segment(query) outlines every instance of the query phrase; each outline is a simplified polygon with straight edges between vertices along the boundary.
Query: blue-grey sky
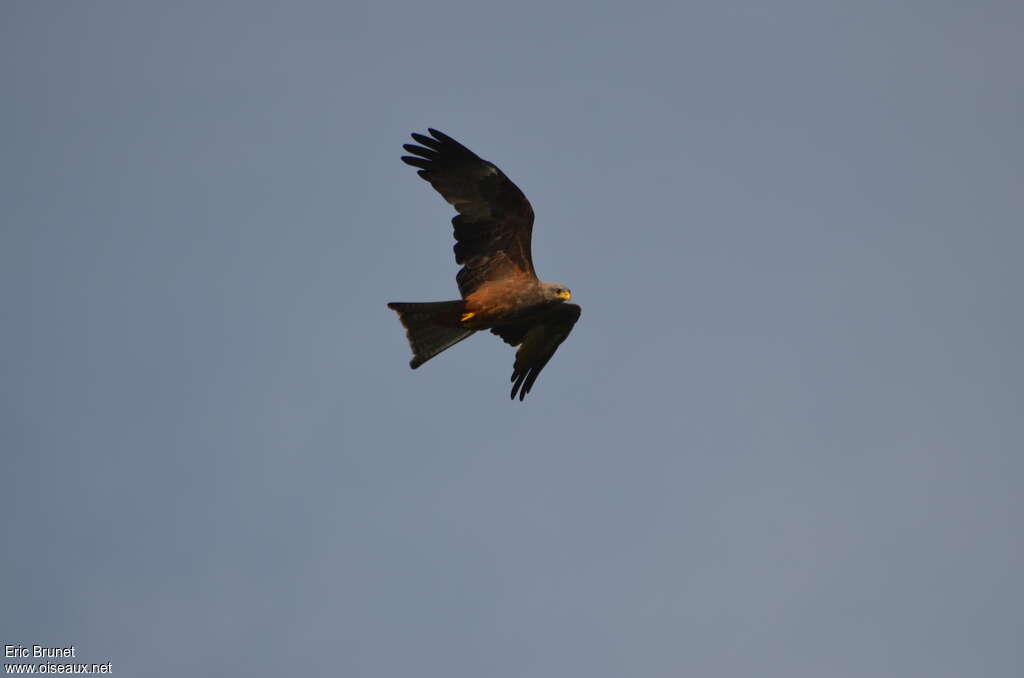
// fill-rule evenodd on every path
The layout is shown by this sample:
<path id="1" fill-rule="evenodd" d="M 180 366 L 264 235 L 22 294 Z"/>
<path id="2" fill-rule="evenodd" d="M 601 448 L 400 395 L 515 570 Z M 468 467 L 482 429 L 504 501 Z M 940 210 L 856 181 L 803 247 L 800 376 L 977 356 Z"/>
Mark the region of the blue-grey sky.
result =
<path id="1" fill-rule="evenodd" d="M 1003 677 L 1024 675 L 1024 438 L 1021 298 L 1024 196 L 1024 5 L 1018 2 L 743 2 L 625 3 L 335 2 L 8 2 L 0 6 L 2 379 L 3 557 L 0 644 L 76 646 L 79 661 L 111 662 L 118 676 L 587 677 Z M 541 277 L 570 285 L 584 315 L 523 405 L 507 400 L 513 351 L 491 335 L 476 336 L 413 373 L 403 331 L 384 303 L 456 297 L 449 206 L 398 159 L 411 131 L 444 130 L 502 168 L 529 196 L 537 214 L 534 260 Z"/>

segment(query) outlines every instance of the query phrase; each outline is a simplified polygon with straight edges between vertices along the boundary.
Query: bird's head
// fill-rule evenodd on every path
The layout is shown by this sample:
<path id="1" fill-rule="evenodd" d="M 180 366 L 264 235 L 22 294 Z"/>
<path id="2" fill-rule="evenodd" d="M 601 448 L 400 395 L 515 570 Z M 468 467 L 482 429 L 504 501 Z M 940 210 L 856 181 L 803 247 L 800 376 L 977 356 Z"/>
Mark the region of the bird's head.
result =
<path id="1" fill-rule="evenodd" d="M 572 296 L 570 291 L 566 286 L 559 283 L 543 283 L 545 298 L 551 301 L 562 301 L 562 302 L 570 300 Z"/>

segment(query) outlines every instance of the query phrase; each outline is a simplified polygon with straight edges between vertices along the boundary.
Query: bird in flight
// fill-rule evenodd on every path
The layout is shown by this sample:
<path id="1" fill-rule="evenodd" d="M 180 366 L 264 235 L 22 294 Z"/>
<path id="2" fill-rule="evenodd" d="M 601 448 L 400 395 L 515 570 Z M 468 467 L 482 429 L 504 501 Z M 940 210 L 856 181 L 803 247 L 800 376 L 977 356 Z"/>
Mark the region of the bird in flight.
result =
<path id="1" fill-rule="evenodd" d="M 539 281 L 531 257 L 531 240 L 534 212 L 523 192 L 496 167 L 444 133 L 429 128 L 429 136 L 413 133 L 412 138 L 421 145 L 406 144 L 402 147 L 411 154 L 400 159 L 414 168 L 459 213 L 453 218 L 455 262 L 463 266 L 455 277 L 462 299 L 437 302 L 391 302 L 387 306 L 398 313 L 414 356 L 409 365 L 414 369 L 478 331 L 488 330 L 512 346 L 518 346 L 513 367 L 511 398 L 523 400 L 554 353 L 571 332 L 582 311 L 579 305 L 568 303 L 572 295 L 566 285 Z"/>

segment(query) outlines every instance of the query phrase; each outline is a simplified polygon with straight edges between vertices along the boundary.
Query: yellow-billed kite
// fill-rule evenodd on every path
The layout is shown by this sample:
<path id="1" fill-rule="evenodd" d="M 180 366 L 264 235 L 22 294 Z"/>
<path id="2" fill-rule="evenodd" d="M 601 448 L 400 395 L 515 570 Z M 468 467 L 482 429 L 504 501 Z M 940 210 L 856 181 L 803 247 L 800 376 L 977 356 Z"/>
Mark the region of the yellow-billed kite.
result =
<path id="1" fill-rule="evenodd" d="M 511 397 L 523 399 L 559 346 L 567 337 L 581 314 L 580 306 L 566 302 L 572 297 L 568 288 L 562 284 L 543 282 L 537 278 L 531 258 L 531 237 L 534 215 L 532 207 L 520 189 L 497 168 L 445 134 L 429 128 L 430 136 L 411 134 L 420 146 L 409 144 L 402 146 L 413 156 L 403 156 L 402 161 L 419 169 L 418 174 L 432 185 L 458 213 L 453 219 L 456 263 L 463 265 L 456 278 L 462 299 L 454 301 L 415 303 L 394 302 L 387 305 L 399 314 L 414 356 L 409 365 L 415 368 L 479 330 L 489 330 L 510 345 L 518 347 L 514 364 Z"/>

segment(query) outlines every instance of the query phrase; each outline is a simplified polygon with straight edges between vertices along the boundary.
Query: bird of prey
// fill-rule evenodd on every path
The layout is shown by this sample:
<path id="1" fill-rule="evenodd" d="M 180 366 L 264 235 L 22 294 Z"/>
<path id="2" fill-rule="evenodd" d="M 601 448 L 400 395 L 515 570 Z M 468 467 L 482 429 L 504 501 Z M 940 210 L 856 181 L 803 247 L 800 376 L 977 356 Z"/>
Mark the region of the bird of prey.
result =
<path id="1" fill-rule="evenodd" d="M 579 305 L 568 303 L 572 295 L 566 285 L 540 281 L 535 273 L 531 253 L 531 236 L 534 217 L 533 209 L 521 190 L 496 166 L 484 160 L 458 142 L 435 129 L 428 129 L 430 136 L 412 133 L 418 145 L 406 144 L 402 147 L 412 155 L 401 157 L 406 164 L 419 168 L 418 173 L 459 213 L 452 219 L 455 240 L 454 251 L 456 263 L 463 266 L 455 278 L 462 298 L 454 301 L 417 303 L 393 302 L 387 306 L 397 312 L 406 332 L 413 355 L 410 365 L 414 369 L 478 331 L 488 330 L 512 346 L 518 346 L 512 376 L 511 398 L 523 400 L 561 343 L 568 337 L 581 313 Z"/>

